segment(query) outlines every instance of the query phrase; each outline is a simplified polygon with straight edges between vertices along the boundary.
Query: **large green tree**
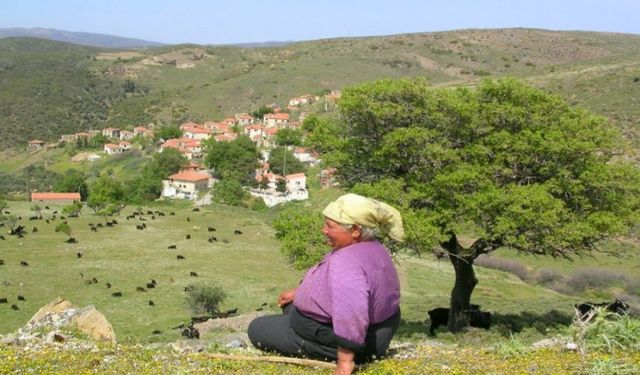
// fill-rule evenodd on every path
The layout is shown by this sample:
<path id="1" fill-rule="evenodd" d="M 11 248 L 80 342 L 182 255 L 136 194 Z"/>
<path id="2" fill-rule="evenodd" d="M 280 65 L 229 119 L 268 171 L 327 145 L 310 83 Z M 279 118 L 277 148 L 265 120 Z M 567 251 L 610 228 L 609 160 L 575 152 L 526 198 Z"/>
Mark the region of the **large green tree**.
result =
<path id="1" fill-rule="evenodd" d="M 477 280 L 473 267 L 476 257 L 503 247 L 526 253 L 564 257 L 594 250 L 603 239 L 625 233 L 637 222 L 640 205 L 640 172 L 620 156 L 623 144 L 614 128 L 606 119 L 570 106 L 560 98 L 529 86 L 515 79 L 504 79 L 496 81 L 485 80 L 475 88 L 431 89 L 424 80 L 376 81 L 345 90 L 339 105 L 344 122 L 343 139 L 329 159 L 335 163 L 342 185 L 356 192 L 387 201 L 403 210 L 407 246 L 417 250 L 429 250 L 439 245 L 447 252 L 455 271 L 455 282 L 450 299 L 449 331 L 456 332 L 468 325 L 468 305 Z"/>
<path id="2" fill-rule="evenodd" d="M 208 167 L 214 169 L 214 173 L 216 177 L 224 179 L 234 179 L 248 186 L 254 179 L 255 173 L 260 155 L 254 143 L 246 136 L 240 136 L 231 142 L 217 142 L 212 139 L 205 142 L 205 147 L 206 153 L 205 162 Z"/>
<path id="3" fill-rule="evenodd" d="M 53 191 L 58 192 L 76 192 L 80 193 L 81 199 L 82 201 L 86 201 L 89 191 L 84 174 L 80 171 L 73 169 L 69 169 L 56 182 L 53 187 Z"/>
<path id="4" fill-rule="evenodd" d="M 272 172 L 283 176 L 286 175 L 303 172 L 306 170 L 306 166 L 299 160 L 295 158 L 293 152 L 287 148 L 283 147 L 276 147 L 270 152 L 269 159 L 269 165 Z"/>

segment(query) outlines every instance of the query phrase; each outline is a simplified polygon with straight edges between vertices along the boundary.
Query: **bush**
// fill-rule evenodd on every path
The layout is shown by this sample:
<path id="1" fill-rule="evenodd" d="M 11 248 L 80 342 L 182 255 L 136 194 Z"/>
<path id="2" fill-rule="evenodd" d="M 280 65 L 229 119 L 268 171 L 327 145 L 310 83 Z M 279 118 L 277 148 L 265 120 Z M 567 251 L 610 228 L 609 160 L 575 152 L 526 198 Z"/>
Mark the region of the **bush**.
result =
<path id="1" fill-rule="evenodd" d="M 538 270 L 537 271 L 534 277 L 535 282 L 541 285 L 546 286 L 562 280 L 564 276 L 557 271 L 553 269 L 543 267 Z"/>
<path id="2" fill-rule="evenodd" d="M 504 259 L 489 256 L 485 255 L 480 255 L 474 262 L 476 265 L 487 268 L 495 269 L 511 273 L 519 277 L 523 281 L 529 279 L 529 271 L 526 266 L 522 263 L 514 260 Z"/>
<path id="3" fill-rule="evenodd" d="M 611 271 L 597 267 L 591 267 L 578 270 L 571 275 L 566 284 L 575 291 L 582 292 L 588 289 L 604 289 L 613 286 L 622 284 L 626 281 L 626 277 L 618 272 Z"/>
<path id="4" fill-rule="evenodd" d="M 212 315 L 218 312 L 218 304 L 223 301 L 226 295 L 222 288 L 216 285 L 209 285 L 200 283 L 198 284 L 191 284 L 186 287 L 187 294 L 186 299 L 189 307 L 195 315 L 209 314 Z"/>
<path id="5" fill-rule="evenodd" d="M 583 353 L 588 350 L 599 351 L 604 351 L 611 353 L 618 351 L 640 351 L 640 320 L 626 315 L 619 315 L 614 313 L 608 312 L 603 308 L 599 308 L 597 314 L 592 320 L 586 321 L 582 321 L 576 320 L 572 326 L 574 338 Z"/>

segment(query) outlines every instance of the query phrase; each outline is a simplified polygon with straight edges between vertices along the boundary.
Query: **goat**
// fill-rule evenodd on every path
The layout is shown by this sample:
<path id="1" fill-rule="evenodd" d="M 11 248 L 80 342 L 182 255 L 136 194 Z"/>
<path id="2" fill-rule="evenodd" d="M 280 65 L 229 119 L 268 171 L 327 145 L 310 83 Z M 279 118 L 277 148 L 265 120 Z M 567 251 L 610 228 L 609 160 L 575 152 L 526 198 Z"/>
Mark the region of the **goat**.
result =
<path id="1" fill-rule="evenodd" d="M 177 260 L 185 260 L 186 258 L 182 255 L 178 255 L 176 256 Z"/>
<path id="2" fill-rule="evenodd" d="M 155 306 L 155 304 L 153 300 L 149 300 L 148 303 L 149 306 Z"/>
<path id="3" fill-rule="evenodd" d="M 187 240 L 191 239 L 191 235 L 189 234 L 187 234 L 185 238 Z"/>
<path id="4" fill-rule="evenodd" d="M 491 313 L 480 311 L 480 306 L 475 304 L 470 304 L 467 312 L 469 312 L 469 322 L 470 326 L 475 327 L 489 329 L 491 322 Z M 448 324 L 449 308 L 439 307 L 428 311 L 429 318 L 431 322 L 429 332 L 432 336 L 435 335 L 435 331 L 439 326 Z"/>
<path id="5" fill-rule="evenodd" d="M 139 292 L 146 292 L 146 289 L 143 287 L 138 286 L 137 288 L 136 286 L 136 291 Z"/>
<path id="6" fill-rule="evenodd" d="M 17 298 L 19 301 L 26 301 L 25 297 L 21 295 L 18 295 Z"/>
<path id="7" fill-rule="evenodd" d="M 209 238 L 208 241 L 208 242 L 212 243 L 213 242 L 217 242 L 217 238 L 214 236 L 213 236 Z"/>
<path id="8" fill-rule="evenodd" d="M 169 244 L 168 249 L 176 249 L 177 248 L 176 245 L 170 245 Z"/>
<path id="9" fill-rule="evenodd" d="M 237 235 L 242 235 L 243 233 L 243 232 L 237 229 L 235 231 L 234 229 L 234 234 Z"/>
<path id="10" fill-rule="evenodd" d="M 38 228 L 37 227 L 33 227 L 32 232 L 33 233 L 37 233 L 38 232 Z"/>
<path id="11" fill-rule="evenodd" d="M 110 289 L 112 286 L 108 281 L 105 285 L 106 285 L 106 288 Z"/>
<path id="12" fill-rule="evenodd" d="M 145 228 L 141 225 L 136 225 L 136 229 L 139 230 L 144 230 Z"/>
<path id="13" fill-rule="evenodd" d="M 591 317 L 595 316 L 598 308 L 603 308 L 606 312 L 613 313 L 620 315 L 624 315 L 628 313 L 630 306 L 620 299 L 617 299 L 613 302 L 602 302 L 600 303 L 586 302 L 579 304 L 575 304 L 574 307 L 576 310 L 576 315 L 578 319 L 582 321 L 591 319 Z"/>
<path id="14" fill-rule="evenodd" d="M 190 274 L 190 276 L 194 277 L 198 277 L 199 275 L 195 272 L 191 271 Z"/>
<path id="15" fill-rule="evenodd" d="M 153 332 L 152 330 L 152 335 L 159 335 L 163 333 L 161 330 L 154 330 Z"/>
<path id="16" fill-rule="evenodd" d="M 2 297 L 1 299 L 0 297 L 0 303 L 8 303 L 8 299 L 6 297 Z"/>
<path id="17" fill-rule="evenodd" d="M 214 227 L 208 227 L 208 231 L 211 232 L 217 231 L 216 230 L 216 228 Z"/>
<path id="18" fill-rule="evenodd" d="M 16 311 L 20 310 L 19 309 L 19 308 L 16 304 L 12 304 L 11 306 L 11 310 L 12 309 Z"/>
<path id="19" fill-rule="evenodd" d="M 20 261 L 20 266 L 24 266 L 25 267 L 29 266 L 29 263 L 25 261 Z"/>
<path id="20" fill-rule="evenodd" d="M 82 258 L 83 256 L 84 255 L 80 252 L 77 252 L 76 256 L 78 257 L 76 258 Z"/>
<path id="21" fill-rule="evenodd" d="M 110 295 L 113 297 L 122 297 L 122 292 L 115 292 Z"/>
<path id="22" fill-rule="evenodd" d="M 146 287 L 150 289 L 152 289 L 156 287 L 156 284 L 151 282 L 150 283 L 146 283 Z"/>

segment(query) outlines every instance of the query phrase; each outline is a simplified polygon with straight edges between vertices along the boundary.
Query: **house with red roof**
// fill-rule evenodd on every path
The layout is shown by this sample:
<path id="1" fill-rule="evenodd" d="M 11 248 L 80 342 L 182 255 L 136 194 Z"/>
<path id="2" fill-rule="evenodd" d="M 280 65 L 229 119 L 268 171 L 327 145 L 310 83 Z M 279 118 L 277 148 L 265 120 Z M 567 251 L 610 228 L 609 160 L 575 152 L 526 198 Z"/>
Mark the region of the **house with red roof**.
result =
<path id="1" fill-rule="evenodd" d="M 275 113 L 271 114 L 265 114 L 263 118 L 263 124 L 267 127 L 272 127 L 281 126 L 287 124 L 289 121 L 289 117 L 290 117 L 288 113 Z"/>
<path id="2" fill-rule="evenodd" d="M 238 125 L 245 126 L 253 124 L 255 120 L 254 117 L 246 113 L 239 113 L 241 114 L 237 114 L 234 116 L 238 122 Z"/>
<path id="3" fill-rule="evenodd" d="M 44 142 L 40 140 L 35 139 L 30 141 L 29 141 L 27 145 L 29 150 L 33 151 L 34 150 L 38 150 L 44 147 Z"/>
<path id="4" fill-rule="evenodd" d="M 81 199 L 80 193 L 77 192 L 73 193 L 61 193 L 47 192 L 39 193 L 35 192 L 31 194 L 31 202 L 36 203 L 43 205 L 69 205 L 76 201 L 80 201 Z"/>
<path id="5" fill-rule="evenodd" d="M 169 176 L 163 182 L 162 197 L 181 199 L 189 199 L 193 200 L 197 198 L 199 192 L 206 191 L 211 186 L 212 180 L 211 176 L 205 172 L 183 171 Z"/>
<path id="6" fill-rule="evenodd" d="M 105 137 L 119 139 L 120 129 L 108 127 L 109 128 L 104 128 L 102 131 L 102 133 Z"/>
<path id="7" fill-rule="evenodd" d="M 104 152 L 105 152 L 109 155 L 117 154 L 126 152 L 131 150 L 131 143 L 127 141 L 121 141 L 117 144 L 111 143 L 104 144 Z"/>

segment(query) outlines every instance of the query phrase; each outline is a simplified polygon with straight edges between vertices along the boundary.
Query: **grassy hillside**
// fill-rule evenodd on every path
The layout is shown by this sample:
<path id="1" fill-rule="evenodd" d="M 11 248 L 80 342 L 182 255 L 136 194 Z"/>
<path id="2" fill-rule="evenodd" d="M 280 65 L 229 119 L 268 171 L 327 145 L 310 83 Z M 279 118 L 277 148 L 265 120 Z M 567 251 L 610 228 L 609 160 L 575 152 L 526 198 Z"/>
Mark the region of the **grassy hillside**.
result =
<path id="1" fill-rule="evenodd" d="M 638 139 L 640 72 L 640 35 L 515 29 L 479 30 L 410 34 L 381 37 L 327 39 L 266 48 L 212 47 L 193 45 L 168 46 L 139 51 L 104 51 L 33 39 L 0 39 L 0 80 L 3 84 L 3 109 L 0 118 L 0 137 L 7 140 L 0 147 L 14 146 L 36 136 L 47 140 L 56 139 L 60 133 L 105 126 L 125 127 L 149 123 L 177 123 L 187 120 L 221 119 L 234 113 L 255 110 L 259 105 L 276 102 L 284 106 L 291 97 L 328 89 L 336 89 L 374 79 L 425 76 L 435 85 L 471 85 L 485 77 L 516 76 L 563 96 L 572 102 L 607 116 L 617 123 L 633 141 Z M 121 86 L 126 78 L 135 81 L 136 91 L 124 95 Z"/>
<path id="2" fill-rule="evenodd" d="M 78 218 L 67 219 L 78 244 L 65 244 L 66 235 L 53 232 L 60 219 L 50 222 L 25 220 L 31 215 L 29 203 L 12 202 L 8 210 L 21 217 L 28 233 L 23 239 L 3 233 L 6 240 L 0 240 L 0 259 L 4 259 L 0 297 L 8 298 L 9 304 L 0 306 L 3 318 L 0 322 L 0 333 L 12 332 L 22 325 L 42 306 L 59 296 L 68 299 L 78 306 L 93 304 L 104 313 L 113 325 L 120 341 L 128 342 L 169 341 L 179 337 L 179 331 L 170 329 L 189 320 L 191 314 L 185 302 L 184 287 L 193 282 L 216 283 L 229 294 L 220 309 L 238 308 L 239 313 L 251 312 L 267 301 L 269 310 L 276 311 L 275 297 L 281 289 L 295 285 L 303 275 L 288 266 L 281 255 L 269 224 L 270 216 L 245 210 L 221 206 L 211 206 L 196 213 L 183 202 L 148 207 L 143 210 L 163 211 L 165 216 L 144 215 L 147 230 L 136 230 L 136 224 L 144 223 L 138 219 L 125 219 L 135 208 L 126 208 L 116 219 L 119 224 L 92 232 L 87 224 L 104 222 L 104 218 L 93 215 L 88 209 Z M 490 332 L 463 337 L 472 343 L 478 340 L 497 340 L 509 336 L 510 332 L 518 333 L 526 340 L 539 339 L 551 331 L 567 325 L 571 321 L 573 304 L 586 297 L 571 297 L 532 283 L 526 283 L 511 273 L 477 267 L 480 282 L 474 294 L 474 302 L 494 313 L 494 327 Z M 427 339 L 426 311 L 435 307 L 447 305 L 454 275 L 449 262 L 403 255 L 397 257 L 402 287 L 403 323 L 398 336 L 402 340 Z M 616 262 L 614 257 L 609 264 L 620 272 L 634 273 L 637 266 L 624 260 Z M 135 287 L 144 286 L 154 278 L 159 286 L 138 293 Z M 331 191 L 321 193 L 315 205 L 336 195 Z M 442 332 L 440 339 L 456 341 L 462 338 Z M 559 261 L 553 265 L 570 269 L 572 264 Z M 49 219 L 57 207 L 51 207 L 43 213 Z M 115 290 L 124 293 L 120 299 L 110 296 Z M 8 307 L 15 302 L 21 309 L 15 312 Z M 165 333 L 160 336 L 152 336 L 151 332 L 157 329 Z M 213 235 L 219 241 L 211 243 L 206 240 Z M 17 301 L 17 295 L 25 296 L 26 302 Z M 234 235 L 234 229 L 242 230 L 243 235 Z M 21 261 L 29 262 L 29 267 L 20 266 Z M 148 305 L 149 298 L 155 302 L 154 308 Z M 216 228 L 215 232 L 208 232 L 209 225 Z M 178 260 L 176 255 L 183 255 L 186 260 Z M 86 284 L 94 277 L 99 282 Z M 631 247 L 626 249 L 631 255 L 635 249 Z M 38 233 L 32 233 L 33 226 L 38 228 Z M 190 276 L 190 272 L 197 272 L 198 277 Z M 107 281 L 113 286 L 107 290 Z M 167 249 L 174 244 L 177 249 Z"/>

